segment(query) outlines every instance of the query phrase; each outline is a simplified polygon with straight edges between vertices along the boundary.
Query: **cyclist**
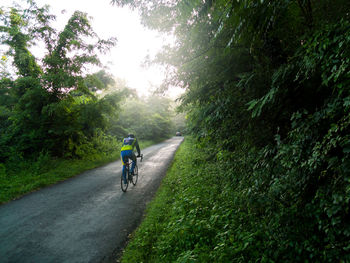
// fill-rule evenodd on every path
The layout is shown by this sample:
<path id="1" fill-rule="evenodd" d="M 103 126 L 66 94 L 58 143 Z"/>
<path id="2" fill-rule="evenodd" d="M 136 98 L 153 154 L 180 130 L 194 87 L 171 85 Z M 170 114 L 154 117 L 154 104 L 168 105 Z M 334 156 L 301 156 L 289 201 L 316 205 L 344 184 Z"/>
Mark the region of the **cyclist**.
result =
<path id="1" fill-rule="evenodd" d="M 127 138 L 124 138 L 121 150 L 121 157 L 123 166 L 122 173 L 125 185 L 127 183 L 126 172 L 126 167 L 125 163 L 129 161 L 127 160 L 130 159 L 134 162 L 132 162 L 131 170 L 131 174 L 133 174 L 137 159 L 133 151 L 135 146 L 136 146 L 137 151 L 138 153 L 137 157 L 141 157 L 141 153 L 139 145 L 137 140 L 134 135 L 135 134 L 128 134 Z"/>

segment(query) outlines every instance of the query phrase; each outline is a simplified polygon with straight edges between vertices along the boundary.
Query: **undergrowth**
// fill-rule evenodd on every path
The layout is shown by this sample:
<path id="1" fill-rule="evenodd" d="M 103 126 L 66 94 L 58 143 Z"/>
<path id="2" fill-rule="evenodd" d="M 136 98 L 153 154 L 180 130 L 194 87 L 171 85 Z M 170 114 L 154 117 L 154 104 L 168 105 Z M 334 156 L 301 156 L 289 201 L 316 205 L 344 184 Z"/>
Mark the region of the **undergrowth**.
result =
<path id="1" fill-rule="evenodd" d="M 235 262 L 243 261 L 245 253 L 259 253 L 259 243 L 252 244 L 253 238 L 251 233 L 247 233 L 242 229 L 251 224 L 260 224 L 253 221 L 242 222 L 236 215 L 243 212 L 234 209 L 245 209 L 244 205 L 237 202 L 237 197 L 240 193 L 233 192 L 229 177 L 224 177 L 230 168 L 225 166 L 213 159 L 213 155 L 195 146 L 191 139 L 186 138 L 177 153 L 173 164 L 163 182 L 159 191 L 147 210 L 146 218 L 134 234 L 132 239 L 125 251 L 122 258 L 122 262 L 224 262 L 232 259 L 233 255 L 237 255 Z"/>
<path id="2" fill-rule="evenodd" d="M 273 164 L 265 150 L 261 152 L 252 150 L 248 151 L 238 149 L 234 152 L 220 151 L 206 143 L 199 143 L 187 137 L 176 154 L 174 161 L 155 198 L 148 207 L 145 219 L 139 228 L 135 231 L 122 257 L 123 263 L 134 262 L 350 262 L 348 233 L 349 224 L 346 218 L 347 208 L 338 211 L 333 230 L 323 231 L 322 226 L 333 216 L 327 211 L 336 204 L 323 199 L 322 207 L 318 204 L 319 196 L 311 200 L 310 193 L 306 188 L 304 195 L 291 198 L 301 191 L 297 184 L 281 165 Z M 344 189 L 349 190 L 348 184 L 343 183 Z M 324 206 L 329 208 L 322 210 Z"/>

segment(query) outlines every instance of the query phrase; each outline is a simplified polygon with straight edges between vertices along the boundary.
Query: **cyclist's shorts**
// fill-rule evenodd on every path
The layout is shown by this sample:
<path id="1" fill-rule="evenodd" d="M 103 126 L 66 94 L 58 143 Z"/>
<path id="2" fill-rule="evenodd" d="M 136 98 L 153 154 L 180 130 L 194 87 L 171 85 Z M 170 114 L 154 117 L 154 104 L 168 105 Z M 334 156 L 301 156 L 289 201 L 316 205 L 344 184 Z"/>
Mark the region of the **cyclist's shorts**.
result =
<path id="1" fill-rule="evenodd" d="M 131 150 L 124 150 L 126 151 L 121 151 L 121 157 L 122 163 L 124 166 L 126 161 L 127 163 L 128 159 L 132 159 L 133 153 L 133 151 Z"/>

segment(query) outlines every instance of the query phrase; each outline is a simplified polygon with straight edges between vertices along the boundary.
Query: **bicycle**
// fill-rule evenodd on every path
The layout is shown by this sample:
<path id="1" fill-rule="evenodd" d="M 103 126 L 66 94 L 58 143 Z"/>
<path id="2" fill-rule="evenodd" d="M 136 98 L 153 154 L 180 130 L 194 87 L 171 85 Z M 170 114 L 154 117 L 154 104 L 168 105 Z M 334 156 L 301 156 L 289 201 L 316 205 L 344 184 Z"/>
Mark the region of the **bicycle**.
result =
<path id="1" fill-rule="evenodd" d="M 136 162 L 133 175 L 132 173 L 131 175 L 131 170 L 132 160 L 130 163 L 129 161 L 125 163 L 126 169 L 126 175 L 127 177 L 126 184 L 124 183 L 123 174 L 122 172 L 121 177 L 121 188 L 123 192 L 126 192 L 130 182 L 131 185 L 131 183 L 135 186 L 138 180 L 138 167 Z M 143 158 L 143 154 L 136 158 L 140 158 L 141 159 L 140 162 L 142 162 Z"/>

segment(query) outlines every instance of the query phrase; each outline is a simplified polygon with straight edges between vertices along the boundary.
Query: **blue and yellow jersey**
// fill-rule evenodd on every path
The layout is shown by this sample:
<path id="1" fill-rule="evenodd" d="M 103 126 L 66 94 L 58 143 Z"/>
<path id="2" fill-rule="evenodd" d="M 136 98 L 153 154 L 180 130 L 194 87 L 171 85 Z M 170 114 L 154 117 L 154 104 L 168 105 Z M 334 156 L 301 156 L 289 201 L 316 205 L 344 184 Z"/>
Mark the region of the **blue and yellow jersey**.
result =
<path id="1" fill-rule="evenodd" d="M 135 146 L 136 146 L 136 147 L 138 154 L 140 154 L 140 150 L 138 142 L 136 138 L 127 137 L 129 138 L 124 138 L 123 143 L 121 150 L 122 151 L 134 150 Z"/>

